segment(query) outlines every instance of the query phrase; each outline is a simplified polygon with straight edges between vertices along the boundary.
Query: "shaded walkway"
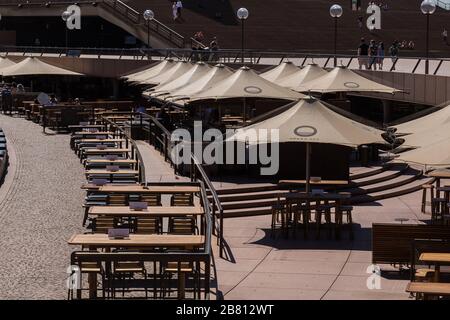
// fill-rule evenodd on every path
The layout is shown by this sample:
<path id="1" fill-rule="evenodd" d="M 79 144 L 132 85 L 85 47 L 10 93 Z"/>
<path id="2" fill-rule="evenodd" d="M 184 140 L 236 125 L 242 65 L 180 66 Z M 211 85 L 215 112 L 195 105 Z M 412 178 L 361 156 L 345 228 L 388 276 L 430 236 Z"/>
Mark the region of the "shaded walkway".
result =
<path id="1" fill-rule="evenodd" d="M 83 231 L 81 224 L 83 212 L 81 208 L 84 195 L 80 187 L 85 180 L 83 168 L 70 148 L 68 135 L 44 135 L 40 126 L 20 118 L 13 118 L 0 115 L 0 125 L 3 129 L 7 138 L 11 164 L 4 184 L 0 189 L 0 217 L 2 221 L 0 225 L 0 299 L 66 299 L 66 270 L 69 264 L 71 248 L 67 245 L 68 238 L 74 233 Z"/>

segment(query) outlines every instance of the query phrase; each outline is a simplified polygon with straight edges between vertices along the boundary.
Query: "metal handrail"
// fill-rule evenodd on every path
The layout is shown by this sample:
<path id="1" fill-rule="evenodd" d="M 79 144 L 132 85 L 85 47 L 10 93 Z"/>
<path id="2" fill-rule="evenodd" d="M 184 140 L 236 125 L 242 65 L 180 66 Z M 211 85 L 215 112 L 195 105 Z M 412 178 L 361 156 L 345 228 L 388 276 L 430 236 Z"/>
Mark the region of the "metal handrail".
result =
<path id="1" fill-rule="evenodd" d="M 223 225 L 224 211 L 219 198 L 216 190 L 211 181 L 204 170 L 201 164 L 192 152 L 190 156 L 192 161 L 191 174 L 192 181 L 199 180 L 195 172 L 198 171 L 201 177 L 201 181 L 206 185 L 211 195 L 212 203 L 212 223 L 215 229 L 217 229 L 217 238 L 219 247 L 219 256 L 223 257 L 224 242 L 223 233 Z M 216 223 L 216 217 L 218 214 L 219 220 L 219 224 L 218 229 Z M 216 213 L 217 208 L 217 215 Z"/>
<path id="2" fill-rule="evenodd" d="M 220 257 L 223 257 L 224 242 L 223 231 L 223 213 L 224 211 L 217 193 L 212 183 L 200 163 L 198 162 L 193 153 L 190 154 L 191 163 L 191 181 L 197 181 L 203 183 L 209 191 L 211 198 L 207 198 L 213 201 L 206 201 L 211 205 L 212 213 L 212 231 L 214 231 L 217 236 L 218 244 L 220 248 Z M 178 173 L 177 169 L 177 165 L 173 163 L 172 159 L 169 155 L 175 145 L 171 138 L 171 132 L 154 117 L 146 113 L 142 113 L 141 116 L 149 121 L 149 144 L 152 144 L 156 146 L 156 141 L 152 137 L 153 134 L 157 134 L 152 129 L 152 124 L 161 130 L 161 136 L 158 140 L 163 146 L 160 151 L 164 154 L 165 160 L 169 162 L 174 168 L 175 173 Z M 217 227 L 216 218 L 218 216 L 219 225 Z M 194 174 L 194 172 L 199 172 L 200 177 Z"/>

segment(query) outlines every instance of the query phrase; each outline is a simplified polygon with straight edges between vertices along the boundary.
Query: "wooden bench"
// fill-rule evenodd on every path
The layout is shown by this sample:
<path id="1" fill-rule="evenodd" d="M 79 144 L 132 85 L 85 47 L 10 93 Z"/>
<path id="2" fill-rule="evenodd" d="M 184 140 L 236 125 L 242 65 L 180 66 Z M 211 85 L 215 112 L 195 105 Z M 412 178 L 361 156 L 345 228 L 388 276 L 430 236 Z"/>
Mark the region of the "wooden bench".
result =
<path id="1" fill-rule="evenodd" d="M 412 245 L 415 239 L 432 240 L 450 240 L 450 228 L 448 227 L 436 225 L 419 225 L 397 224 L 372 224 L 372 263 L 377 264 L 392 264 L 407 265 L 410 263 L 412 255 Z"/>

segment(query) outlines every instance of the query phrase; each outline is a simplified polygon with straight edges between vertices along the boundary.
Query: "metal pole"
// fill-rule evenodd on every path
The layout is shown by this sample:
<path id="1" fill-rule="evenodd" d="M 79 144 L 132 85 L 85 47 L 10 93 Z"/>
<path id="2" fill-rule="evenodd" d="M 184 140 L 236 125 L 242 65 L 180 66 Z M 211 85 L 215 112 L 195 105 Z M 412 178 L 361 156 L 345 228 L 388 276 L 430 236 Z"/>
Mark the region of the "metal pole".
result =
<path id="1" fill-rule="evenodd" d="M 311 144 L 308 142 L 306 142 L 306 176 L 305 180 L 306 180 L 305 186 L 305 190 L 306 192 L 310 192 L 310 172 L 311 150 Z"/>
<path id="2" fill-rule="evenodd" d="M 148 35 L 147 40 L 147 46 L 150 47 L 150 25 L 149 27 L 150 21 L 147 21 L 147 37 Z"/>
<path id="3" fill-rule="evenodd" d="M 425 74 L 429 74 L 429 20 L 430 14 L 427 14 L 427 21 L 426 38 L 426 59 L 425 70 Z"/>
<path id="4" fill-rule="evenodd" d="M 337 65 L 337 24 L 338 18 L 336 17 L 333 19 L 335 20 L 334 29 L 334 67 L 338 66 Z"/>
<path id="5" fill-rule="evenodd" d="M 246 19 L 241 19 L 242 24 L 241 27 L 242 25 L 241 38 L 241 63 L 244 64 L 244 20 Z"/>
<path id="6" fill-rule="evenodd" d="M 68 46 L 68 29 L 66 25 L 65 32 L 65 46 L 67 52 Z"/>

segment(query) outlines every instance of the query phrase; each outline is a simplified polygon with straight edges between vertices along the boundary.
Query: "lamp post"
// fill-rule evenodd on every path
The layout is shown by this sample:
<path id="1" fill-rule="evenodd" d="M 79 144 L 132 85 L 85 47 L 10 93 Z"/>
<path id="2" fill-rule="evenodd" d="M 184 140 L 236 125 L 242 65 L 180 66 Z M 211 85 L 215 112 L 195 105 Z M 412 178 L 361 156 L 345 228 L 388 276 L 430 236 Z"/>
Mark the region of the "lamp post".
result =
<path id="1" fill-rule="evenodd" d="M 343 12 L 343 10 L 341 6 L 337 4 L 335 4 L 330 7 L 330 14 L 331 16 L 334 20 L 334 67 L 338 66 L 337 65 L 337 26 L 338 18 L 340 18 L 342 16 Z"/>
<path id="2" fill-rule="evenodd" d="M 144 11 L 143 15 L 145 22 L 146 20 L 147 26 L 147 46 L 150 47 L 150 21 L 154 19 L 154 12 L 151 10 L 148 9 Z"/>
<path id="3" fill-rule="evenodd" d="M 249 12 L 245 7 L 238 9 L 237 14 L 237 18 L 242 21 L 241 22 L 241 63 L 244 64 L 244 21 L 248 18 L 249 14 Z"/>
<path id="4" fill-rule="evenodd" d="M 71 15 L 71 13 L 67 10 L 63 12 L 61 17 L 65 24 L 65 45 L 66 51 L 68 48 L 68 29 L 67 22 Z"/>
<path id="5" fill-rule="evenodd" d="M 426 27 L 426 55 L 425 70 L 425 74 L 429 74 L 429 25 L 430 15 L 434 13 L 436 9 L 436 5 L 434 1 L 432 0 L 423 0 L 420 7 L 423 14 L 425 14 L 427 18 L 426 21 L 427 26 Z"/>

